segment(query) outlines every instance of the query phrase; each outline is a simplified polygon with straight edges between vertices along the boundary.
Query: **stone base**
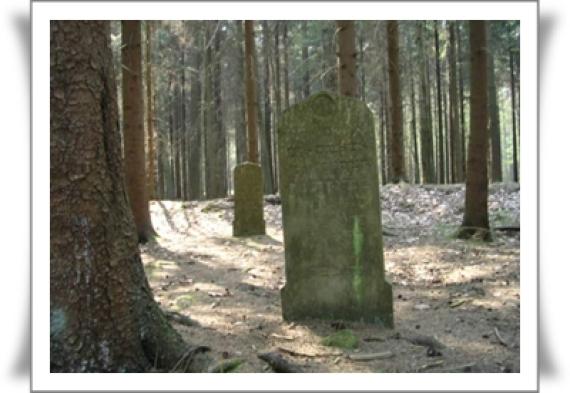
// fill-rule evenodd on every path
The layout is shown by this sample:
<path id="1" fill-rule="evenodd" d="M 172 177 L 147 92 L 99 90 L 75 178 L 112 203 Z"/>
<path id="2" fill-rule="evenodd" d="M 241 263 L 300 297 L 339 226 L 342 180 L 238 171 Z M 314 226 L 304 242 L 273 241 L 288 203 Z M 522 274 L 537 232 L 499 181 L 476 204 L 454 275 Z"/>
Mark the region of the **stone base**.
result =
<path id="1" fill-rule="evenodd" d="M 265 222 L 263 218 L 263 189 L 261 165 L 249 162 L 245 162 L 236 166 L 234 170 L 234 182 L 235 186 L 234 209 L 233 236 L 237 237 L 244 236 L 265 235 Z"/>
<path id="2" fill-rule="evenodd" d="M 293 287 L 287 283 L 281 290 L 282 315 L 285 321 L 299 321 L 312 319 L 329 320 L 341 320 L 373 323 L 388 328 L 394 328 L 393 315 L 393 303 L 392 286 L 388 281 L 384 281 L 375 289 L 364 290 L 362 302 L 358 302 L 353 295 L 348 282 L 345 278 L 335 279 L 328 277 L 312 277 Z M 314 288 L 319 288 L 318 292 Z"/>

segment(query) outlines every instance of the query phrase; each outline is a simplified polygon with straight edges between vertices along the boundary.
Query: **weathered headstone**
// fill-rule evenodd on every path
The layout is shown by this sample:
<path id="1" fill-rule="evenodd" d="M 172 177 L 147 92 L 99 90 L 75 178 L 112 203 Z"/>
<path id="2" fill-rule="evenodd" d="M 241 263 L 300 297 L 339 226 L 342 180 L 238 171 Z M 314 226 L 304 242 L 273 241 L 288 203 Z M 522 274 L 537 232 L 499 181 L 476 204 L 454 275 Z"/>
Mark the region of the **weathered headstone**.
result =
<path id="1" fill-rule="evenodd" d="M 327 93 L 320 93 L 293 107 L 283 114 L 278 131 L 280 188 L 282 201 L 287 283 L 281 292 L 283 317 L 287 320 L 296 320 L 309 318 L 354 320 L 378 323 L 388 327 L 393 327 L 392 285 L 385 279 L 384 271 L 378 172 L 373 117 L 365 103 L 354 98 L 333 96 Z"/>
<path id="2" fill-rule="evenodd" d="M 245 162 L 234 167 L 234 185 L 235 183 L 234 208 L 233 236 L 242 236 L 265 235 L 265 222 L 263 216 L 263 195 L 261 165 L 250 162 Z"/>

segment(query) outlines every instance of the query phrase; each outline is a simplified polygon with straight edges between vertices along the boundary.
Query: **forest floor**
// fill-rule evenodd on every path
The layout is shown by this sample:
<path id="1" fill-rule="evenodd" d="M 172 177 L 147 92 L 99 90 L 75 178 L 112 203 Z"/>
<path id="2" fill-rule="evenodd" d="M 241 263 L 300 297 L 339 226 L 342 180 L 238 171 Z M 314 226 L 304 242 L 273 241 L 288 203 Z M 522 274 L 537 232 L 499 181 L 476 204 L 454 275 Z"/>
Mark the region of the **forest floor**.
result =
<path id="1" fill-rule="evenodd" d="M 229 199 L 194 202 L 152 201 L 151 208 L 153 223 L 160 236 L 156 241 L 142 246 L 143 262 L 156 299 L 164 309 L 177 312 L 191 318 L 192 326 L 173 322 L 176 328 L 189 343 L 210 346 L 212 357 L 218 361 L 237 358 L 244 360 L 236 372 L 273 372 L 256 354 L 278 350 L 285 359 L 307 372 L 519 372 L 520 346 L 519 231 L 496 231 L 492 243 L 454 239 L 453 235 L 462 219 L 464 200 L 464 186 L 420 186 L 400 184 L 382 187 L 382 213 L 386 275 L 393 283 L 395 329 L 382 329 L 375 325 L 342 321 L 311 321 L 300 323 L 289 323 L 282 320 L 279 289 L 284 285 L 284 252 L 280 205 L 265 203 L 267 235 L 244 238 L 232 238 L 233 202 Z M 493 226 L 519 225 L 519 187 L 513 184 L 495 184 L 490 187 L 489 204 L 490 218 Z M 335 333 L 339 329 L 350 329 L 358 339 L 358 348 L 347 350 L 320 345 L 322 338 Z M 384 353 L 390 351 L 391 358 L 363 361 L 349 358 L 355 354 Z"/>

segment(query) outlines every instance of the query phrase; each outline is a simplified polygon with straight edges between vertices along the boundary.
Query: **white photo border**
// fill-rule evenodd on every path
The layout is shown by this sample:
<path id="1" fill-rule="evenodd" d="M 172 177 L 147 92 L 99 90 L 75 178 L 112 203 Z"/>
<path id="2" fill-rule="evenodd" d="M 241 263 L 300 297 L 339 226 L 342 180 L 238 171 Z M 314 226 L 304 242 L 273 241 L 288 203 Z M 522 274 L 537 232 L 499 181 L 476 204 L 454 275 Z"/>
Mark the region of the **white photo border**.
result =
<path id="1" fill-rule="evenodd" d="M 537 254 L 538 216 L 537 180 L 538 172 L 538 91 L 537 62 L 538 2 L 531 1 L 473 2 L 426 1 L 406 2 L 245 2 L 238 1 L 214 2 L 69 2 L 37 2 L 32 2 L 32 182 L 32 245 L 32 389 L 36 391 L 119 390 L 143 391 L 220 390 L 319 390 L 460 391 L 536 391 L 538 387 L 538 313 L 538 258 Z M 474 19 L 497 20 L 520 20 L 520 158 L 521 187 L 520 210 L 521 242 L 520 279 L 521 297 L 520 320 L 520 373 L 450 374 L 425 373 L 419 374 L 349 374 L 299 374 L 289 375 L 268 373 L 248 374 L 82 374 L 50 373 L 49 314 L 50 164 L 50 118 L 49 85 L 50 21 L 67 19 L 150 20 L 233 20 L 239 19 L 266 20 L 333 20 L 338 19 L 361 20 L 463 20 Z"/>

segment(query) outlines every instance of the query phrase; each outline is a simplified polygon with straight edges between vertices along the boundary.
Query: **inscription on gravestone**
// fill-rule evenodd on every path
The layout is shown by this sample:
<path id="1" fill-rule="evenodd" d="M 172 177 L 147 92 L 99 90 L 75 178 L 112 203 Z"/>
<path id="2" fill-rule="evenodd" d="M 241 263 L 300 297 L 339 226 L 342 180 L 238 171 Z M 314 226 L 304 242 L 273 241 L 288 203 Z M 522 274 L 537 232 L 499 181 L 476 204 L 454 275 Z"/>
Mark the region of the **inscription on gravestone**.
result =
<path id="1" fill-rule="evenodd" d="M 281 292 L 283 316 L 287 321 L 310 318 L 355 320 L 378 323 L 388 327 L 393 327 L 392 287 L 385 279 L 384 270 L 378 174 L 373 118 L 365 103 L 353 98 L 332 96 L 327 93 L 320 93 L 284 112 L 278 131 L 279 144 L 278 148 L 286 264 L 286 284 Z"/>

